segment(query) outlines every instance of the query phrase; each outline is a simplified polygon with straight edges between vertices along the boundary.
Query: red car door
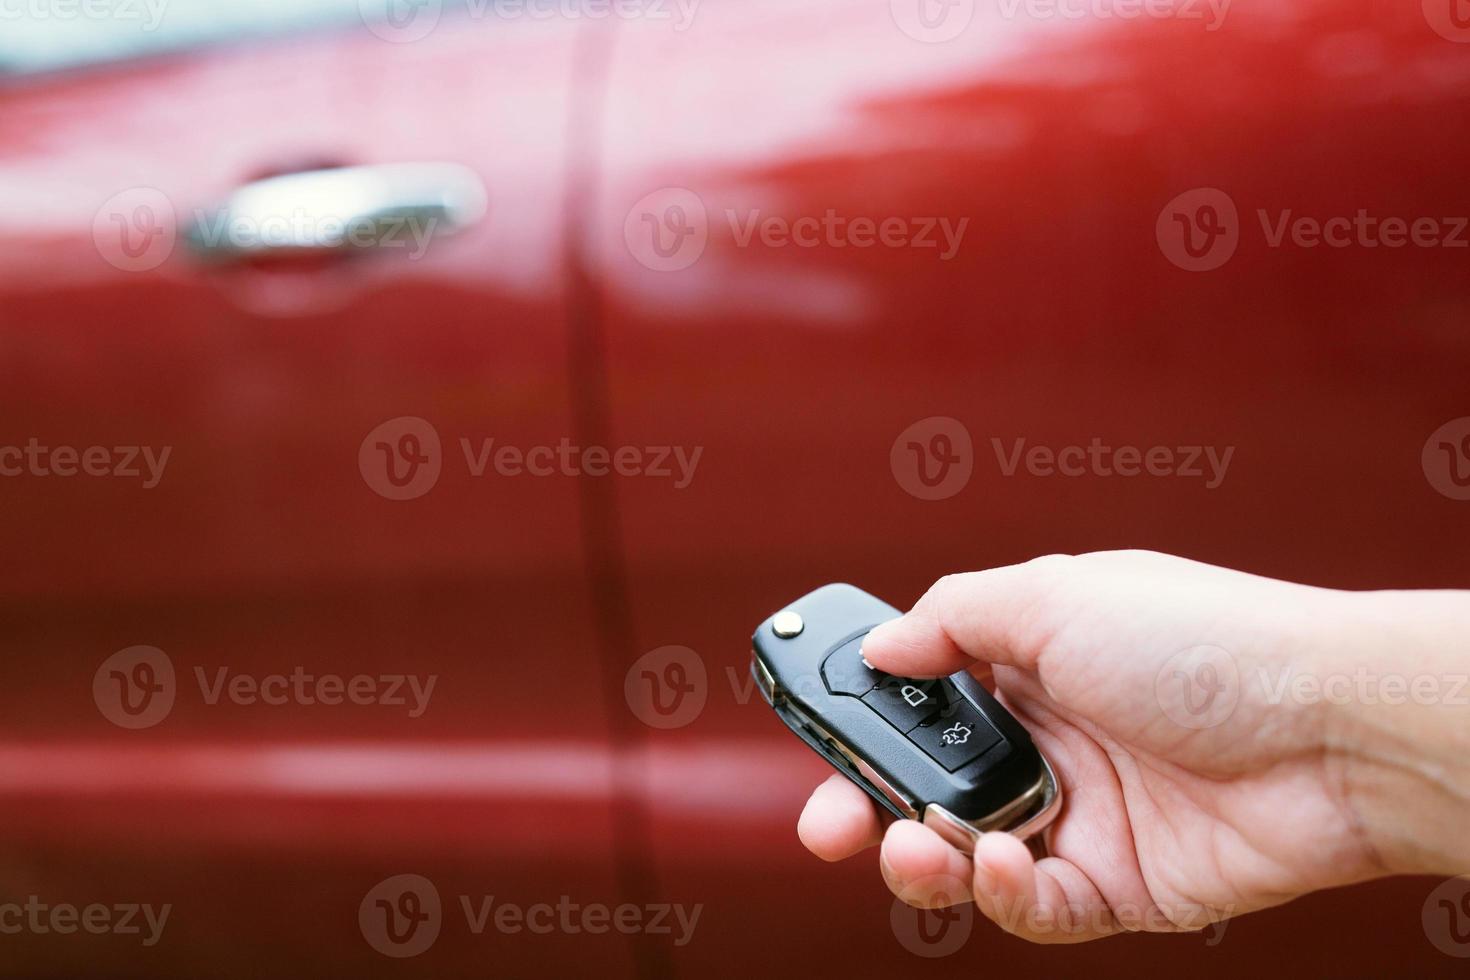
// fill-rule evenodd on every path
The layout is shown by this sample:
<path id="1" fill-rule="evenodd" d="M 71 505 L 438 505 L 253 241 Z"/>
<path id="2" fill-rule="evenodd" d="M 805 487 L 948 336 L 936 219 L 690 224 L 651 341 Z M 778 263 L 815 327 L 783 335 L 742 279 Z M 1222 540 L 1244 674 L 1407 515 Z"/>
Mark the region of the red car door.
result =
<path id="1" fill-rule="evenodd" d="M 1421 448 L 1440 425 L 1465 413 L 1464 253 L 1450 242 L 1466 201 L 1449 163 L 1465 153 L 1465 54 L 1413 5 L 1297 2 L 1221 10 L 1202 4 L 1162 5 L 1171 16 L 1102 17 L 1096 5 L 872 3 L 711 5 L 683 36 L 634 25 L 621 32 L 612 56 L 597 220 L 587 234 L 596 257 L 615 446 L 677 446 L 700 461 L 693 477 L 622 480 L 613 503 L 628 551 L 629 683 L 656 662 L 668 705 L 682 692 L 690 706 L 672 727 L 648 727 L 647 776 L 664 888 L 712 894 L 702 941 L 672 955 L 690 973 L 747 972 L 777 948 L 787 971 L 902 972 L 946 947 L 920 942 L 910 913 L 894 907 L 870 856 L 827 868 L 802 851 L 793 832 L 801 802 L 828 770 L 775 721 L 748 681 L 749 630 L 785 603 L 828 581 L 849 581 L 907 607 L 937 576 L 1060 552 L 1143 546 L 1278 576 L 1343 587 L 1464 586 L 1470 579 L 1465 521 L 1421 467 Z M 1246 952 L 1221 957 L 1199 937 L 1150 944 L 1151 965 L 1197 976 L 1237 976 L 1254 949 L 1270 949 L 1270 969 L 1362 973 L 1449 968 L 1418 931 L 1416 886 L 1386 881 L 1363 893 L 1321 895 L 1232 926 L 1255 936 Z M 1125 943 L 1037 950 L 974 923 L 966 970 L 1121 975 L 1139 950 Z M 1445 247 L 1305 247 L 1275 230 L 1359 213 L 1433 222 Z M 719 767 L 738 790 L 717 799 L 703 773 Z M 1379 913 L 1391 899 L 1408 911 L 1392 925 Z M 974 916 L 953 913 L 960 943 Z M 841 940 L 810 938 L 838 922 Z"/>
<path id="2" fill-rule="evenodd" d="M 573 377 L 565 257 L 578 25 L 564 20 L 490 19 L 448 11 L 432 22 L 361 20 L 351 4 L 321 7 L 331 24 L 297 30 L 298 9 L 248 43 L 202 43 L 244 28 L 189 6 L 107 62 L 45 71 L 12 42 L 11 72 L 0 81 L 0 446 L 6 676 L 0 690 L 4 892 L 55 904 L 171 904 L 163 940 L 144 949 L 125 936 L 29 932 L 4 938 L 11 971 L 254 975 L 289 958 L 295 972 L 391 970 L 415 924 L 407 910 L 429 907 L 420 876 L 437 891 L 442 922 L 423 959 L 440 975 L 474 971 L 489 957 L 508 970 L 625 972 L 633 956 L 623 936 L 570 945 L 484 929 L 484 901 L 616 903 L 624 885 L 612 804 L 617 792 L 574 477 L 507 461 L 576 438 L 584 411 Z M 355 228 L 360 248 L 336 247 Z"/>

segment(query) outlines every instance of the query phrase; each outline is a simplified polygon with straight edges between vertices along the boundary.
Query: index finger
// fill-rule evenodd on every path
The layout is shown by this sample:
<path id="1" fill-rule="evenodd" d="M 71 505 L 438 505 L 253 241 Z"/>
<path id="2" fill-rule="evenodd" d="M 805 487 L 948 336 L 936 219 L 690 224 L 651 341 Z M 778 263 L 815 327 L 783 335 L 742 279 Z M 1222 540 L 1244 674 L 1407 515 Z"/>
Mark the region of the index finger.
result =
<path id="1" fill-rule="evenodd" d="M 875 627 L 862 641 L 863 658 L 873 667 L 890 674 L 909 677 L 944 676 L 973 666 L 977 661 L 1034 670 L 1047 636 L 1038 613 L 1050 588 L 1071 566 L 1072 556 L 1053 555 L 1012 566 L 946 576 L 938 580 L 906 615 Z"/>

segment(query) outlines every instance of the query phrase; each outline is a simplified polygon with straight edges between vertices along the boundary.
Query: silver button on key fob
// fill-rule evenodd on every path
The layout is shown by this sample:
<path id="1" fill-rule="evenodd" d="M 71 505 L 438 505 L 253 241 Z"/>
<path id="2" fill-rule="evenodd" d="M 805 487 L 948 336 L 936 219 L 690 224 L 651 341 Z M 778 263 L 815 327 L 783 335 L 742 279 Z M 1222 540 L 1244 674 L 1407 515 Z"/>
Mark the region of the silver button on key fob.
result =
<path id="1" fill-rule="evenodd" d="M 875 625 L 899 616 L 899 610 L 851 585 L 832 584 L 812 592 L 762 623 L 753 637 L 752 673 L 760 690 L 785 724 L 825 759 L 895 816 L 922 821 L 968 854 L 980 832 L 1007 831 L 1025 839 L 1040 832 L 1054 819 L 1061 805 L 1061 789 L 1053 771 L 1024 728 L 976 679 L 963 672 L 934 681 L 892 677 L 870 667 L 862 658 L 861 640 Z"/>

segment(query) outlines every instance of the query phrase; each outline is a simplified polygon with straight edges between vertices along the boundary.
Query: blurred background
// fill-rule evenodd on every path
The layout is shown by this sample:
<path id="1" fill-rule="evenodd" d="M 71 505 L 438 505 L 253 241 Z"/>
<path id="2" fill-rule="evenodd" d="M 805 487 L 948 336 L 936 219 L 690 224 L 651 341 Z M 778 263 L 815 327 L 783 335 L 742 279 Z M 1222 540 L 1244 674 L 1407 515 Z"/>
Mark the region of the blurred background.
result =
<path id="1" fill-rule="evenodd" d="M 847 580 L 906 608 L 939 575 L 1053 553 L 1143 547 L 1333 588 L 1470 587 L 1470 297 L 1467 293 L 1470 13 L 1461 0 L 1158 0 L 294 0 L 0 0 L 0 551 L 0 906 L 0 967 L 10 976 L 649 976 L 960 974 L 1463 976 L 1470 933 L 1433 923 L 1430 879 L 1398 879 L 1313 896 L 1197 936 L 1133 936 L 1067 949 L 1029 947 L 963 911 L 925 917 L 894 905 L 870 855 L 827 867 L 799 847 L 794 819 L 826 767 L 780 725 L 748 681 L 749 634 L 766 615 L 821 583 Z M 1022 449 L 1098 446 L 1115 454 L 1070 472 L 1008 462 Z"/>

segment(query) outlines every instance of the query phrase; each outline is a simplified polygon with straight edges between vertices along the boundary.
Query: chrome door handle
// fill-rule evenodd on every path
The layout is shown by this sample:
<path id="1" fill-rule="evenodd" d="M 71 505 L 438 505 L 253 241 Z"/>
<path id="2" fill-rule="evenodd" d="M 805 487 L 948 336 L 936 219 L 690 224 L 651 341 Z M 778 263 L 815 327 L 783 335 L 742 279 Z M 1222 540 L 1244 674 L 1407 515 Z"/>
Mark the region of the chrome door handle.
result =
<path id="1" fill-rule="evenodd" d="M 230 261 L 250 258 L 325 255 L 361 250 L 399 247 L 421 250 L 431 239 L 453 234 L 478 222 L 487 211 L 487 192 L 478 174 L 458 164 L 426 162 L 355 166 L 306 171 L 267 178 L 241 186 L 215 211 L 197 213 L 187 230 L 187 240 L 197 253 L 210 261 Z"/>

